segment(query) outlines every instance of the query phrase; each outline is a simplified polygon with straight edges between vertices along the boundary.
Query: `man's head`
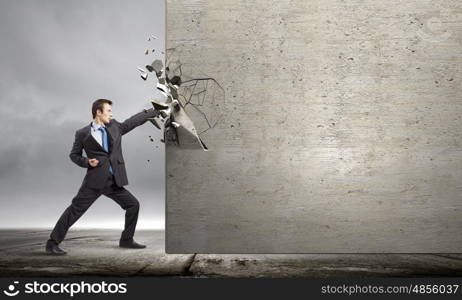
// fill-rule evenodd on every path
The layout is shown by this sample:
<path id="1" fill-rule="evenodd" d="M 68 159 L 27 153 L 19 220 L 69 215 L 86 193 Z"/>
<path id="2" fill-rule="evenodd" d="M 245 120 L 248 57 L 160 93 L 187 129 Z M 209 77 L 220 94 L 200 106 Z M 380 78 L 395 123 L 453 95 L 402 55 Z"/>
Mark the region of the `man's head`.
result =
<path id="1" fill-rule="evenodd" d="M 92 106 L 92 111 L 93 119 L 96 119 L 105 124 L 108 124 L 112 118 L 112 101 L 105 99 L 99 99 L 95 101 L 94 102 Z"/>

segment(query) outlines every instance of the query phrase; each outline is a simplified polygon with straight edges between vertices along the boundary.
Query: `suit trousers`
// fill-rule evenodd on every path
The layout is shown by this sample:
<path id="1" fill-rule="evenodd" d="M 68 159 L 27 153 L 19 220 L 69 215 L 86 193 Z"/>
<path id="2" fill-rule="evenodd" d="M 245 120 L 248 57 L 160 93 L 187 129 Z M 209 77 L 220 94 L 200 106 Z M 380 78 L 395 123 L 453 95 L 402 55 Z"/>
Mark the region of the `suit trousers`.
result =
<path id="1" fill-rule="evenodd" d="M 59 244 L 63 241 L 70 227 L 80 218 L 99 196 L 104 195 L 113 200 L 118 204 L 126 211 L 125 216 L 125 227 L 121 235 L 120 241 L 127 241 L 132 240 L 135 232 L 139 210 L 139 202 L 130 192 L 123 187 L 120 187 L 115 184 L 113 174 L 107 178 L 106 186 L 100 190 L 86 187 L 82 185 L 77 194 L 72 200 L 72 204 L 65 210 L 56 224 L 50 236 L 49 241 Z"/>

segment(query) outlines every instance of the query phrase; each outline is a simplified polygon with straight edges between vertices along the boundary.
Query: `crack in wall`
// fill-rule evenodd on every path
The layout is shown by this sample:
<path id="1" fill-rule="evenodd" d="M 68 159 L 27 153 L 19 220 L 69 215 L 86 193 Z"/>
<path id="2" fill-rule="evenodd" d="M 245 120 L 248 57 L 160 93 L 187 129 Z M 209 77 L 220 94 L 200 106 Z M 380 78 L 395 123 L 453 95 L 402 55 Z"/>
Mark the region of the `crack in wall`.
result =
<path id="1" fill-rule="evenodd" d="M 166 67 L 164 68 L 163 62 L 159 59 L 154 60 L 151 64 L 145 66 L 145 69 L 139 68 L 141 78 L 146 81 L 149 73 L 154 73 L 157 79 L 156 89 L 166 97 L 165 101 L 161 101 L 156 99 L 151 100 L 151 104 L 161 113 L 157 117 L 150 119 L 152 124 L 163 132 L 164 137 L 160 142 L 168 142 L 183 148 L 209 150 L 202 139 L 204 133 L 216 127 L 222 119 L 225 108 L 225 91 L 218 81 L 212 77 L 208 76 L 193 76 L 192 72 L 184 72 L 184 65 L 179 58 L 180 54 L 177 48 L 170 48 L 166 50 Z M 145 51 L 146 56 L 151 52 Z"/>

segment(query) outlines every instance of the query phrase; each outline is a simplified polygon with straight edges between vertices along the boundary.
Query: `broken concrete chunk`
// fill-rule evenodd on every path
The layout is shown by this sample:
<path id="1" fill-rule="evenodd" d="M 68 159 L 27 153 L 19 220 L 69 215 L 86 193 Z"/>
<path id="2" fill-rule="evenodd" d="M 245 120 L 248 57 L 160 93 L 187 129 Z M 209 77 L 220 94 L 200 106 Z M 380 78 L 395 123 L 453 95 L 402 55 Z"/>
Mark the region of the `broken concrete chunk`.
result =
<path id="1" fill-rule="evenodd" d="M 159 83 L 158 83 L 156 87 L 157 87 L 158 90 L 162 92 L 165 96 L 168 96 L 169 94 L 169 90 L 167 86 L 163 84 Z"/>
<path id="2" fill-rule="evenodd" d="M 163 103 L 162 104 L 159 100 L 155 99 L 151 99 L 151 102 L 153 106 L 156 110 L 164 110 L 169 108 L 169 106 L 167 104 Z"/>
<path id="3" fill-rule="evenodd" d="M 200 138 L 197 133 L 194 125 L 191 119 L 189 118 L 184 110 L 178 102 L 178 110 L 174 110 L 171 115 L 172 123 L 175 122 L 181 126 L 175 127 L 177 138 L 178 136 L 178 143 L 180 147 L 187 149 L 196 149 L 198 148 L 207 151 L 208 149 Z"/>
<path id="4" fill-rule="evenodd" d="M 157 120 L 158 119 L 153 118 L 148 120 L 154 125 L 154 126 L 160 130 L 161 130 L 161 127 Z"/>
<path id="5" fill-rule="evenodd" d="M 149 77 L 148 76 L 147 72 L 143 69 L 139 67 L 137 68 L 139 72 L 140 70 L 140 75 L 143 80 L 145 80 Z"/>
<path id="6" fill-rule="evenodd" d="M 147 69 L 151 72 L 153 71 L 160 72 L 161 72 L 163 67 L 163 64 L 161 60 L 156 60 L 152 62 L 150 66 L 149 64 L 149 69 Z M 146 68 L 148 68 L 147 66 Z"/>
<path id="7" fill-rule="evenodd" d="M 178 99 L 178 94 L 177 90 L 175 86 L 171 86 L 170 88 L 170 92 L 173 99 Z"/>
<path id="8" fill-rule="evenodd" d="M 162 74 L 163 68 L 163 64 L 161 60 L 156 60 L 152 62 L 151 65 L 146 65 L 146 69 L 150 72 L 155 72 L 157 77 L 160 77 Z"/>
<path id="9" fill-rule="evenodd" d="M 174 76 L 170 81 L 171 84 L 177 86 L 178 88 L 181 84 L 181 77 L 179 76 Z"/>

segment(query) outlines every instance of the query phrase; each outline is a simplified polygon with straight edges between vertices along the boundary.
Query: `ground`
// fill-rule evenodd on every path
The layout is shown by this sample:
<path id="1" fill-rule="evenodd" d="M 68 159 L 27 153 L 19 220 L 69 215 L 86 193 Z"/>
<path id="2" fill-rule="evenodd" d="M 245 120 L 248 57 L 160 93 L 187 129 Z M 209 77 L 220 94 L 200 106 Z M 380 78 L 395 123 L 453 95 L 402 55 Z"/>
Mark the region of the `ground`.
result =
<path id="1" fill-rule="evenodd" d="M 164 250 L 164 231 L 138 230 L 134 238 L 137 242 L 146 244 L 147 248 L 139 250 L 118 248 L 119 230 L 70 230 L 65 241 L 61 245 L 69 254 L 65 256 L 55 257 L 46 255 L 43 248 L 51 230 L 30 230 L 0 230 L 0 277 L 31 276 L 158 276 L 210 277 L 311 277 L 316 278 L 339 277 L 421 277 L 462 276 L 462 254 L 285 254 L 277 255 L 261 254 L 257 255 L 213 254 L 166 254 Z"/>

